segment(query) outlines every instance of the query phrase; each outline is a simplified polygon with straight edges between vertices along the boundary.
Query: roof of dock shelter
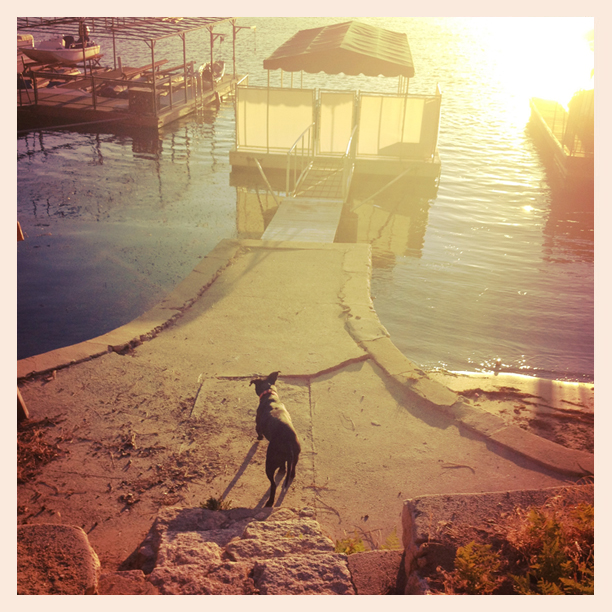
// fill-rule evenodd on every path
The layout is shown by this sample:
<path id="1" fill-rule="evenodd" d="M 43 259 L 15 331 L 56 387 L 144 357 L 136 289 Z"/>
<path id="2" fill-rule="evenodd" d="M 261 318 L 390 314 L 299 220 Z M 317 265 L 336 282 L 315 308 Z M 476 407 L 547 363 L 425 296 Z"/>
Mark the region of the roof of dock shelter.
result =
<path id="1" fill-rule="evenodd" d="M 410 78 L 415 75 L 411 52 L 406 34 L 391 31 L 359 22 L 350 21 L 342 23 L 300 31 L 279 48 L 263 63 L 264 69 L 272 70 L 281 69 L 287 72 L 303 71 L 309 73 L 324 72 L 328 74 L 337 74 L 396 77 L 400 75 Z"/>
<path id="2" fill-rule="evenodd" d="M 204 28 L 208 28 L 235 18 L 231 17 L 100 17 L 80 18 L 76 17 L 23 17 L 17 19 L 17 30 L 24 30 L 37 31 L 58 36 L 70 33 L 83 21 L 90 27 L 92 36 L 113 36 L 117 38 L 137 39 L 145 41 L 152 40 L 157 40 Z"/>

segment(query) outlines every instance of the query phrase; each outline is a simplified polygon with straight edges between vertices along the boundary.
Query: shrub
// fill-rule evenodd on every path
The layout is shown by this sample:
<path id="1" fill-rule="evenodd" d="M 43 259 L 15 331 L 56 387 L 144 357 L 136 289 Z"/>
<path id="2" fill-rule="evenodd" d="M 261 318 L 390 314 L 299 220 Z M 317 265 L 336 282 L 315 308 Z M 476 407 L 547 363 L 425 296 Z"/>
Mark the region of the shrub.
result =
<path id="1" fill-rule="evenodd" d="M 443 577 L 445 594 L 492 594 L 503 584 L 509 583 L 516 594 L 594 594 L 594 508 L 592 504 L 580 503 L 574 506 L 565 506 L 560 498 L 553 498 L 541 507 L 533 507 L 526 511 L 519 510 L 499 525 L 499 534 L 504 536 L 504 546 L 506 555 L 515 561 L 518 572 L 508 572 L 507 563 L 500 551 L 493 551 L 490 544 L 480 544 L 474 541 L 457 549 L 454 570 L 450 573 L 438 567 L 438 571 Z"/>
<path id="2" fill-rule="evenodd" d="M 512 575 L 516 591 L 522 594 L 594 594 L 594 507 L 590 504 L 581 503 L 569 509 L 552 506 L 541 508 L 532 508 L 527 517 L 526 525 L 515 542 L 516 548 L 528 565 L 528 569 L 525 575 Z"/>
<path id="3" fill-rule="evenodd" d="M 496 590 L 503 580 L 499 573 L 502 566 L 502 562 L 497 552 L 491 550 L 491 545 L 483 545 L 473 541 L 463 547 L 459 547 L 456 553 L 454 571 L 450 573 L 441 570 L 444 576 L 444 582 L 445 592 L 451 594 L 459 593 L 468 594 L 491 594 Z"/>

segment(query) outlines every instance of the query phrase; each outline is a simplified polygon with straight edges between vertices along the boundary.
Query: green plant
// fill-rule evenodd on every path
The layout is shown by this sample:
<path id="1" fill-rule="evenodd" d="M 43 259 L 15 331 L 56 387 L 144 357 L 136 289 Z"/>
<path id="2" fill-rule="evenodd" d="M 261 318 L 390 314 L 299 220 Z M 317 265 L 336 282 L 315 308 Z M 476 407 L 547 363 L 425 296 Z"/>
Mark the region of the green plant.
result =
<path id="1" fill-rule="evenodd" d="M 473 541 L 465 546 L 458 548 L 455 559 L 455 570 L 450 573 L 443 571 L 445 591 L 450 594 L 458 593 L 471 594 L 492 594 L 498 587 L 503 579 L 500 575 L 500 570 L 502 566 L 502 562 L 497 552 L 491 550 L 491 545 L 483 545 Z"/>
<path id="2" fill-rule="evenodd" d="M 200 507 L 214 511 L 226 510 L 230 509 L 232 504 L 231 500 L 225 500 L 221 498 L 210 497 L 205 503 L 200 504 Z"/>
<path id="3" fill-rule="evenodd" d="M 582 503 L 568 510 L 556 507 L 532 508 L 527 517 L 527 523 L 517 547 L 529 566 L 525 575 L 511 575 L 516 591 L 522 594 L 594 594 L 594 510 L 593 505 Z"/>
<path id="4" fill-rule="evenodd" d="M 401 549 L 402 547 L 401 543 L 397 535 L 397 529 L 398 528 L 394 527 L 391 533 L 387 537 L 384 544 L 380 545 L 380 549 L 385 550 L 394 550 Z"/>
<path id="5" fill-rule="evenodd" d="M 356 531 L 355 532 L 354 537 L 347 537 L 341 540 L 336 540 L 335 547 L 335 553 L 343 553 L 348 555 L 361 552 L 365 552 L 367 549 L 363 541 Z"/>
<path id="6" fill-rule="evenodd" d="M 502 551 L 493 551 L 490 544 L 481 544 L 474 541 L 457 549 L 454 570 L 450 573 L 438 567 L 444 586 L 444 591 L 449 594 L 490 594 L 501 588 L 512 588 L 516 594 L 594 594 L 594 509 L 592 504 L 580 503 L 574 506 L 564 505 L 561 498 L 552 498 L 547 504 L 524 511 L 519 509 L 499 525 L 498 535 L 504 535 L 503 551 L 516 563 L 514 572 L 508 573 Z"/>

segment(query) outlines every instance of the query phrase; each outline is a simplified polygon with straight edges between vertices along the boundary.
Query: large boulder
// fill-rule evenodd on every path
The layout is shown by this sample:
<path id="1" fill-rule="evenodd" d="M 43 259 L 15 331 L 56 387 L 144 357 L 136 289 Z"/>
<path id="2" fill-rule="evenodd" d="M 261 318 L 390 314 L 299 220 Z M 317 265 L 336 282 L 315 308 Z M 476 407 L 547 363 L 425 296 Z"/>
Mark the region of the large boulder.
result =
<path id="1" fill-rule="evenodd" d="M 18 525 L 17 532 L 17 593 L 26 595 L 53 594 L 73 595 L 96 594 L 100 572 L 100 562 L 84 531 L 79 527 L 57 524 Z"/>

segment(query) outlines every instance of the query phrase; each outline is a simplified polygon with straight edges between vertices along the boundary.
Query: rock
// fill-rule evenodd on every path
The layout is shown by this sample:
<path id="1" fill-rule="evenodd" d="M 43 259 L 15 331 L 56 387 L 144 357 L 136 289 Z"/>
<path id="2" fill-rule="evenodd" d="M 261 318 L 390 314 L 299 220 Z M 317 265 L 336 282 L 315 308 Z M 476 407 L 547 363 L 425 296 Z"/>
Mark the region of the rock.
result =
<path id="1" fill-rule="evenodd" d="M 405 573 L 403 565 L 403 550 L 376 550 L 348 555 L 348 566 L 357 595 L 372 595 L 403 594 L 405 587 Z"/>
<path id="2" fill-rule="evenodd" d="M 261 595 L 283 595 L 316 594 L 332 595 L 337 594 L 351 595 L 355 594 L 346 560 L 346 555 L 338 553 L 330 553 L 304 556 L 300 555 L 273 559 L 258 560 L 255 564 L 253 579 L 256 587 Z"/>
<path id="3" fill-rule="evenodd" d="M 139 570 L 132 570 L 130 571 L 121 571 L 110 573 L 102 574 L 99 579 L 98 590 L 98 595 L 152 595 L 159 594 L 158 589 L 148 581 L 144 573 Z"/>
<path id="4" fill-rule="evenodd" d="M 256 590 L 251 575 L 254 563 L 242 562 L 237 563 L 225 562 L 204 569 L 202 565 L 197 564 L 191 565 L 170 566 L 156 567 L 149 577 L 150 582 L 158 588 L 161 594 L 184 595 L 232 595 L 255 594 Z"/>
<path id="5" fill-rule="evenodd" d="M 257 559 L 287 556 L 299 554 L 309 554 L 333 552 L 334 548 L 333 542 L 323 534 L 318 523 L 310 519 L 291 519 L 277 522 L 252 522 L 245 529 L 241 539 L 229 543 L 226 547 L 226 552 L 230 559 L 237 561 L 243 559 Z"/>
<path id="6" fill-rule="evenodd" d="M 240 509 L 215 512 L 199 509 L 166 508 L 160 512 L 149 533 L 132 557 L 147 561 L 143 567 L 151 567 L 148 581 L 162 594 L 307 594 L 355 594 L 345 555 L 334 553 L 334 544 L 322 531 L 312 508 L 295 509 L 279 508 L 268 511 Z"/>
<path id="7" fill-rule="evenodd" d="M 204 531 L 218 529 L 231 520 L 225 513 L 201 508 L 187 508 L 169 507 L 161 509 L 156 519 L 153 527 L 156 532 L 160 534 L 168 530 L 173 532 Z"/>
<path id="8" fill-rule="evenodd" d="M 100 571 L 100 563 L 95 551 L 91 548 L 86 534 L 80 527 L 57 524 L 18 525 L 17 532 L 17 563 L 17 593 L 34 595 L 41 594 L 60 594 L 71 595 L 96 593 Z"/>
<path id="9" fill-rule="evenodd" d="M 213 542 L 223 547 L 232 539 L 241 535 L 245 527 L 260 511 L 255 511 L 251 509 L 239 508 L 226 511 L 213 511 L 201 508 L 188 508 L 171 507 L 161 509 L 146 537 L 137 549 L 124 562 L 120 569 L 125 570 L 140 569 L 147 574 L 151 573 L 156 565 L 158 552 L 162 544 L 172 540 L 164 537 L 166 533 L 186 533 L 190 532 L 199 533 L 201 541 Z M 268 517 L 270 513 L 266 513 L 263 518 Z"/>
<path id="10" fill-rule="evenodd" d="M 207 541 L 206 536 L 207 532 L 192 532 L 164 534 L 162 540 L 157 557 L 157 565 L 162 566 L 199 565 L 206 569 L 221 563 L 221 558 L 222 548 L 216 543 Z"/>

